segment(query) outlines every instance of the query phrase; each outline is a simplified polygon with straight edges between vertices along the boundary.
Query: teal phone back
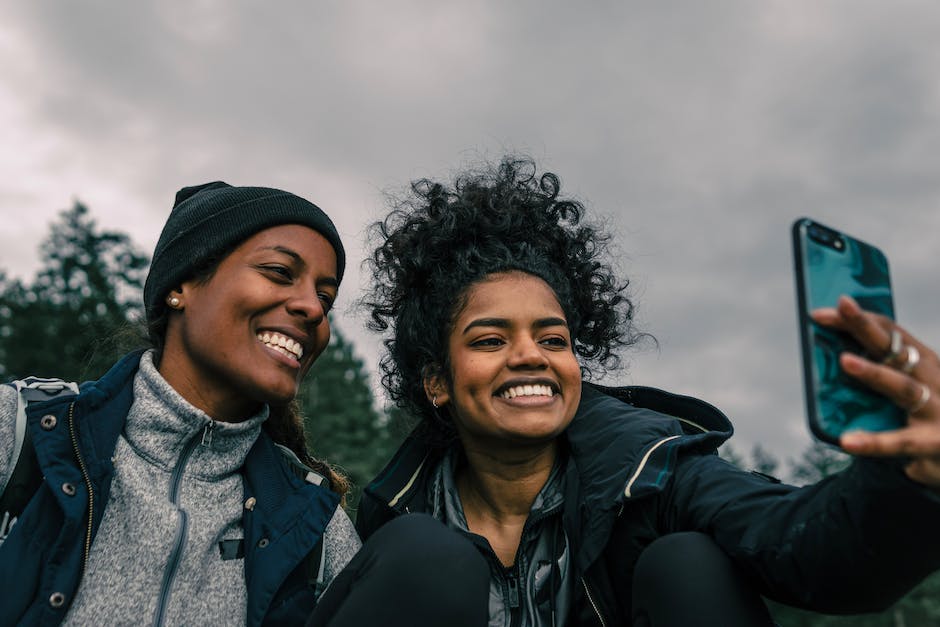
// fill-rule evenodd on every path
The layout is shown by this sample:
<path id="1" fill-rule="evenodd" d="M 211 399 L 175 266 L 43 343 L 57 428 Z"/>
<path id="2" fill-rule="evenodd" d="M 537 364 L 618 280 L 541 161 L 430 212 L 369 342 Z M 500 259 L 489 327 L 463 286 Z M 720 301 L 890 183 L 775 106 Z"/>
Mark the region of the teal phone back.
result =
<path id="1" fill-rule="evenodd" d="M 823 440 L 835 443 L 843 432 L 857 429 L 880 431 L 899 428 L 905 421 L 904 412 L 885 397 L 869 389 L 844 373 L 839 365 L 838 357 L 841 352 L 848 351 L 864 354 L 860 346 L 849 336 L 818 325 L 809 318 L 809 312 L 817 308 L 835 306 L 840 295 L 846 294 L 854 298 L 862 308 L 895 318 L 887 259 L 880 249 L 805 218 L 795 221 L 793 228 L 793 237 L 806 401 L 808 416 L 813 433 Z"/>

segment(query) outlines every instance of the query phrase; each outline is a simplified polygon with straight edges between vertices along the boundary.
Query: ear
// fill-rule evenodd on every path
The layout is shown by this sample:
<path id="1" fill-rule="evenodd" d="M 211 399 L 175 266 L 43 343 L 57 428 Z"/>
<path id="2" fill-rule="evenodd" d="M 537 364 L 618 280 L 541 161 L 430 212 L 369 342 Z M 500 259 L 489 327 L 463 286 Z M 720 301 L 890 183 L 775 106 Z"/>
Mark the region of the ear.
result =
<path id="1" fill-rule="evenodd" d="M 450 401 L 449 389 L 440 371 L 436 368 L 425 368 L 424 381 L 424 389 L 429 402 L 436 405 L 439 408 L 443 406 Z"/>

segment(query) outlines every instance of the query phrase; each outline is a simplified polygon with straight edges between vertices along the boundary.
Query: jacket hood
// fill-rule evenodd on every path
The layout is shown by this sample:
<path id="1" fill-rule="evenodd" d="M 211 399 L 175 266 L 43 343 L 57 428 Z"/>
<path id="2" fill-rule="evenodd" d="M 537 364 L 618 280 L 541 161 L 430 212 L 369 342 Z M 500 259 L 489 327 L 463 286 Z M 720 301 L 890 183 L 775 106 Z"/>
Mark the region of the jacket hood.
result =
<path id="1" fill-rule="evenodd" d="M 566 432 L 571 451 L 571 462 L 576 466 L 580 484 L 579 505 L 581 535 L 579 545 L 579 564 L 591 564 L 601 553 L 617 516 L 627 501 L 646 497 L 661 492 L 671 476 L 680 450 L 697 450 L 701 452 L 714 452 L 734 432 L 730 422 L 718 409 L 703 401 L 647 387 L 627 387 L 615 388 L 585 384 L 577 414 Z"/>

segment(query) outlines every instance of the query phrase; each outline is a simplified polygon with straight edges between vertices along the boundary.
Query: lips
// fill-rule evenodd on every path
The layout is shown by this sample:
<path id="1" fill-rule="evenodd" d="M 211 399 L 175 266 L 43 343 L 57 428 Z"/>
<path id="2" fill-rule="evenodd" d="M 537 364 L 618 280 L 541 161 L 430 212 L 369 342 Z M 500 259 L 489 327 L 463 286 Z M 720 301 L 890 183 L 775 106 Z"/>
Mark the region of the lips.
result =
<path id="1" fill-rule="evenodd" d="M 301 359 L 304 353 L 304 349 L 301 343 L 281 333 L 269 331 L 258 332 L 256 336 L 259 341 L 266 346 L 287 356 L 298 361 Z"/>

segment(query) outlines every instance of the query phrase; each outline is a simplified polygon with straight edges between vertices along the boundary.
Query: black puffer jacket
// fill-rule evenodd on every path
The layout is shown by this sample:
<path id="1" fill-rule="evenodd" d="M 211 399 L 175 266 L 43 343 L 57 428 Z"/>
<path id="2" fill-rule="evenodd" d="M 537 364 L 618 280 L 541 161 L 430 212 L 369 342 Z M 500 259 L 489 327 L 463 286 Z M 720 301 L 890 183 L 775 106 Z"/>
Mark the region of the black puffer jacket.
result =
<path id="1" fill-rule="evenodd" d="M 876 611 L 888 606 L 925 576 L 940 567 L 940 497 L 906 478 L 896 463 L 857 459 L 847 470 L 810 487 L 796 488 L 737 468 L 716 456 L 715 449 L 731 435 L 731 424 L 718 410 L 702 401 L 649 388 L 605 388 L 585 384 L 577 415 L 565 433 L 578 481 L 567 486 L 563 520 L 578 581 L 572 612 L 566 625 L 629 625 L 630 597 L 614 591 L 631 591 L 633 568 L 641 551 L 657 537 L 671 532 L 695 530 L 710 534 L 769 598 L 804 608 L 833 613 Z M 402 513 L 427 511 L 427 478 L 442 455 L 412 437 L 406 441 L 387 466 L 364 491 L 356 525 L 363 540 L 388 520 Z"/>

